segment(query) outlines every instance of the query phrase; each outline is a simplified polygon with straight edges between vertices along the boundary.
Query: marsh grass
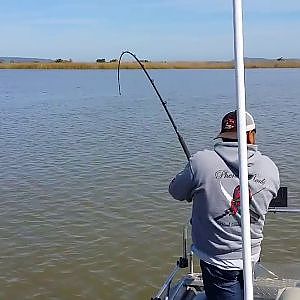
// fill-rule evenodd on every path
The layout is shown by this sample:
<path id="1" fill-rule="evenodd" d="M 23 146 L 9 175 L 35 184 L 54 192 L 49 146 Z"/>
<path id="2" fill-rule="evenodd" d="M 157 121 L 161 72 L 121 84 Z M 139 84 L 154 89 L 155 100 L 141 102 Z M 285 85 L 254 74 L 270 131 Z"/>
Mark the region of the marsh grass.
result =
<path id="1" fill-rule="evenodd" d="M 54 62 L 46 63 L 31 63 L 0 63 L 0 69 L 76 69 L 80 70 L 91 69 L 117 69 L 118 62 L 92 63 L 70 62 L 62 62 L 58 63 Z M 175 62 L 144 62 L 143 64 L 146 69 L 230 69 L 234 68 L 234 63 L 231 61 L 177 61 L 179 62 L 173 61 Z M 300 60 L 293 60 L 282 60 L 281 61 L 275 60 L 258 61 L 248 62 L 245 64 L 246 68 L 300 68 Z M 121 69 L 138 69 L 141 67 L 135 62 L 125 62 L 125 61 L 121 63 Z"/>

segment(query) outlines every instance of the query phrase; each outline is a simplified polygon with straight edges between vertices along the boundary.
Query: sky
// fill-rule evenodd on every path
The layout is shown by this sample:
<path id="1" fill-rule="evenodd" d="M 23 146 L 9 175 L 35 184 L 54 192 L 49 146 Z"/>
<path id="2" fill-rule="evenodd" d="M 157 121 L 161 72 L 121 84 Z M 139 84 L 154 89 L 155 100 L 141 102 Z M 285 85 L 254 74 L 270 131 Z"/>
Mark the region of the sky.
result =
<path id="1" fill-rule="evenodd" d="M 135 53 L 139 58 L 156 61 L 167 60 L 229 60 L 233 58 L 232 0 L 226 0 L 46 0 L 0 0 L 0 35 L 1 41 L 0 56 L 12 56 L 46 58 L 54 59 L 58 58 L 71 59 L 75 61 L 94 61 L 98 58 L 104 58 L 108 60 L 118 58 L 123 50 L 129 50 Z M 300 0 L 244 0 L 244 27 L 245 57 L 277 58 L 282 56 L 288 58 L 300 58 Z"/>

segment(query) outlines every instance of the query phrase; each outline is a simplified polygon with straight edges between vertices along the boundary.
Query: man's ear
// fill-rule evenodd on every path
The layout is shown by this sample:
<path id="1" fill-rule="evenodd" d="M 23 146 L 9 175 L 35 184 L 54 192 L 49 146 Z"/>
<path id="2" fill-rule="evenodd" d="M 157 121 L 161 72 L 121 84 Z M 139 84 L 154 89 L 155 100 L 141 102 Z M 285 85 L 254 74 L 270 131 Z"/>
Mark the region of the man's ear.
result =
<path id="1" fill-rule="evenodd" d="M 255 131 L 251 131 L 247 132 L 247 143 L 250 144 L 255 144 L 256 142 L 256 135 Z"/>

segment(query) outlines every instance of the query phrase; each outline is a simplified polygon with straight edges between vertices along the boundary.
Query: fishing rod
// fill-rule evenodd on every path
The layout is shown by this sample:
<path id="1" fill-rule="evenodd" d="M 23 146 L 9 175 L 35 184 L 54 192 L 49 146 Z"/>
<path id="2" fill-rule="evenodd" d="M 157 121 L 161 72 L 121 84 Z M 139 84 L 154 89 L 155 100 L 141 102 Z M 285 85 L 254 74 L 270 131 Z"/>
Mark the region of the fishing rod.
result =
<path id="1" fill-rule="evenodd" d="M 167 102 L 163 100 L 163 99 L 160 94 L 154 83 L 154 80 L 152 79 L 142 63 L 137 57 L 136 55 L 129 51 L 123 51 L 120 56 L 119 58 L 118 67 L 118 85 L 119 95 L 121 95 L 120 76 L 120 66 L 123 55 L 128 54 L 132 56 L 135 59 L 142 69 L 150 82 L 156 93 L 171 123 L 179 141 L 187 158 L 187 160 L 189 160 L 191 156 L 186 144 L 183 138 L 179 132 L 175 123 L 167 107 Z"/>

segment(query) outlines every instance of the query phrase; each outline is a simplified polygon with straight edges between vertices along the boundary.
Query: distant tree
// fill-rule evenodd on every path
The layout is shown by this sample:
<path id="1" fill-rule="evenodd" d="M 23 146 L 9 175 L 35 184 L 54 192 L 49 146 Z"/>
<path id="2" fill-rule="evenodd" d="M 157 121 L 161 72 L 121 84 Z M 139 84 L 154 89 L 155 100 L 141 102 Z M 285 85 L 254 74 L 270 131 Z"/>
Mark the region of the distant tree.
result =
<path id="1" fill-rule="evenodd" d="M 106 61 L 106 59 L 104 58 L 98 59 L 100 58 L 96 59 L 96 63 L 105 63 Z"/>
<path id="2" fill-rule="evenodd" d="M 117 59 L 111 59 L 110 62 L 117 62 L 119 60 Z"/>
<path id="3" fill-rule="evenodd" d="M 71 58 L 69 59 L 68 60 L 59 58 L 60 59 L 56 59 L 55 61 L 56 63 L 60 63 L 64 62 L 64 63 L 68 62 L 72 62 L 72 59 Z"/>

